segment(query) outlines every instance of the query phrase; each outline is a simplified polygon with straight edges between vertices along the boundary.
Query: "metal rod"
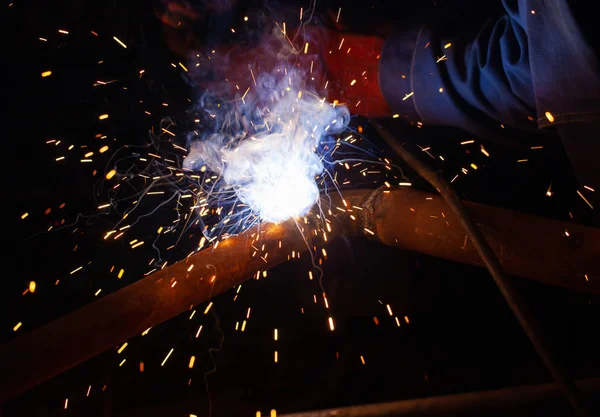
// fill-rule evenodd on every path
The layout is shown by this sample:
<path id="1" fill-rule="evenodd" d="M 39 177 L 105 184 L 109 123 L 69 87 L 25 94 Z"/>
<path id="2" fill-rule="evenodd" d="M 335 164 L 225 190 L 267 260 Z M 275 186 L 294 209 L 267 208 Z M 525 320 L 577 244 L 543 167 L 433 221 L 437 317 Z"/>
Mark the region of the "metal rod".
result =
<path id="1" fill-rule="evenodd" d="M 521 297 L 512 284 L 509 277 L 480 230 L 467 213 L 461 201 L 449 182 L 405 148 L 384 128 L 380 124 L 375 124 L 376 129 L 392 149 L 403 158 L 406 163 L 438 190 L 464 229 L 468 236 L 497 285 L 500 291 L 550 373 L 558 384 L 578 416 L 587 416 L 588 414 L 581 402 L 577 387 L 566 375 L 564 371 L 553 358 L 549 348 L 532 316 Z"/>
<path id="2" fill-rule="evenodd" d="M 23 335 L 0 348 L 0 402 L 25 391 L 147 330 L 253 277 L 256 271 L 271 268 L 287 260 L 292 250 L 300 251 L 307 246 L 293 221 L 276 225 L 263 225 L 261 229 L 254 228 L 243 234 L 221 241 L 215 249 L 206 249 L 85 306 L 61 318 Z M 255 245 L 265 246 L 264 252 L 253 257 L 254 249 L 250 246 L 254 241 Z M 277 250 L 281 240 L 283 249 Z"/>
<path id="3" fill-rule="evenodd" d="M 299 252 L 306 250 L 307 246 L 295 223 L 291 221 L 276 225 L 262 226 L 260 244 L 266 244 L 267 262 L 254 254 L 250 244 L 257 236 L 258 228 L 221 242 L 216 249 L 206 249 L 69 314 L 0 346 L 0 375 L 10 375 L 10 378 L 0 378 L 0 402 L 25 391 L 143 332 L 255 276 L 256 271 L 269 269 L 287 260 L 292 250 Z M 600 234 L 598 230 L 478 204 L 465 202 L 466 209 L 481 226 L 484 233 L 509 272 L 543 282 L 581 291 L 600 293 Z M 355 236 L 366 236 L 382 243 L 462 263 L 483 265 L 473 245 L 465 242 L 466 235 L 440 196 L 400 187 L 401 189 L 355 190 L 343 192 L 347 207 L 333 197 L 332 203 L 343 210 L 331 209 L 340 215 L 331 218 L 332 233 L 327 234 L 330 240 L 343 233 Z M 581 242 L 575 247 L 565 244 L 564 227 Z M 309 235 L 309 244 L 323 244 L 313 235 Z M 329 199 L 323 198 L 323 208 L 326 212 Z M 583 272 L 589 276 L 589 282 L 584 279 Z M 351 220 L 350 213 L 358 220 Z"/>
<path id="4" fill-rule="evenodd" d="M 583 226 L 465 201 L 463 205 L 473 221 L 477 224 L 502 264 L 510 274 L 583 292 L 600 294 L 600 229 Z M 439 195 L 415 191 L 408 187 L 390 188 L 384 187 L 371 194 L 363 205 L 365 209 L 352 212 L 361 222 L 353 222 L 357 230 L 352 233 L 362 233 L 367 237 L 387 245 L 458 262 L 485 267 L 472 242 L 449 207 Z M 366 232 L 363 227 L 374 233 Z"/>
<path id="5" fill-rule="evenodd" d="M 516 412 L 526 410 L 539 413 L 541 404 L 547 404 L 563 393 L 557 384 L 538 384 L 540 385 L 521 386 L 492 390 L 413 399 L 400 401 L 355 406 L 331 409 L 285 414 L 280 417 L 422 417 L 453 416 L 512 415 Z M 600 392 L 600 378 L 591 378 L 575 381 L 582 392 L 595 393 Z M 551 415 L 560 415 L 566 411 L 559 408 Z"/>

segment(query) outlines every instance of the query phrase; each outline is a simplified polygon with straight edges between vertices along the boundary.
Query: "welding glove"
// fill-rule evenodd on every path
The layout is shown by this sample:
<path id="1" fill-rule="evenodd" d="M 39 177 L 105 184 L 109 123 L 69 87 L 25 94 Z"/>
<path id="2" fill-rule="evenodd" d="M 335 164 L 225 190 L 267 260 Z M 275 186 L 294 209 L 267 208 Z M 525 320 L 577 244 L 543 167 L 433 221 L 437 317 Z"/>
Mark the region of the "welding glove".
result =
<path id="1" fill-rule="evenodd" d="M 299 28 L 285 28 L 278 26 L 264 35 L 252 45 L 236 44 L 207 51 L 194 50 L 190 54 L 188 75 L 193 84 L 223 98 L 251 102 L 260 92 L 261 84 L 259 78 L 267 76 L 276 84 L 285 78 L 287 72 L 293 69 L 299 74 L 302 85 L 297 86 L 306 92 L 313 93 L 330 101 L 348 106 L 351 112 L 371 117 L 385 116 L 391 114 L 380 90 L 378 79 L 378 63 L 383 41 L 381 37 L 339 33 L 337 31 L 317 26 L 305 25 Z"/>

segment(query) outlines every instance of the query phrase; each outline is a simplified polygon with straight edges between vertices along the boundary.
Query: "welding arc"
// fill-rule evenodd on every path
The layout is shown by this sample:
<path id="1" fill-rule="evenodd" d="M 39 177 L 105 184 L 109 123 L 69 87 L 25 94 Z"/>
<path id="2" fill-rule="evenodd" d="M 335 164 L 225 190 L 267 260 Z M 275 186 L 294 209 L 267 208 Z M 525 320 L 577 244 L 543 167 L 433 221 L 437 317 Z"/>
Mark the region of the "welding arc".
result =
<path id="1" fill-rule="evenodd" d="M 372 125 L 385 141 L 415 172 L 426 180 L 437 190 L 456 216 L 458 220 L 476 249 L 482 261 L 490 273 L 500 291 L 542 360 L 568 400 L 576 414 L 583 417 L 589 415 L 581 403 L 579 391 L 573 381 L 566 377 L 565 373 L 553 359 L 537 325 L 522 299 L 512 284 L 510 279 L 479 228 L 468 215 L 460 199 L 450 184 L 442 177 L 423 162 L 396 139 L 387 129 L 374 120 Z"/>

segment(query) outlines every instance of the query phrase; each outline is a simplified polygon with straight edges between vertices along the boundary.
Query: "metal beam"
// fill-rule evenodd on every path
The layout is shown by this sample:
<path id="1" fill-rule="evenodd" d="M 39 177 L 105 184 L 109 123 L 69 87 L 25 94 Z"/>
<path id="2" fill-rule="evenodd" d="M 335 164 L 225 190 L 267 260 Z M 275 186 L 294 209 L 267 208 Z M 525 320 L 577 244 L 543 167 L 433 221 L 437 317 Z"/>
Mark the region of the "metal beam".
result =
<path id="1" fill-rule="evenodd" d="M 589 293 L 600 294 L 600 229 L 565 222 L 471 202 L 463 201 L 463 205 L 471 219 L 477 224 L 504 268 L 511 274 L 545 283 Z M 365 204 L 363 222 L 374 234 L 365 233 L 366 236 L 384 244 L 466 264 L 484 266 L 477 252 L 459 222 L 440 196 L 409 190 L 394 190 L 388 193 L 384 191 L 372 194 Z"/>
<path id="2" fill-rule="evenodd" d="M 562 395 L 559 387 L 555 384 L 541 384 L 536 385 L 505 388 L 501 389 L 422 398 L 391 402 L 296 413 L 282 415 L 281 417 L 416 417 L 512 415 L 519 411 L 526 411 L 540 415 L 540 404 L 555 404 L 559 407 Z M 598 393 L 600 389 L 600 377 L 575 381 L 579 389 L 584 393 Z M 569 408 L 556 408 L 551 415 L 570 415 Z"/>
<path id="3" fill-rule="evenodd" d="M 292 250 L 299 252 L 307 249 L 307 245 L 293 220 L 276 225 L 262 225 L 259 243 L 269 254 L 266 261 L 254 253 L 250 245 L 258 236 L 258 228 L 220 242 L 217 248 L 206 249 L 48 324 L 21 336 L 0 347 L 0 375 L 10 375 L 10 378 L 0 378 L 0 402 L 25 391 L 171 318 L 253 277 L 257 271 L 271 268 L 287 260 Z M 516 275 L 580 291 L 600 294 L 600 230 L 473 203 L 464 202 L 466 209 L 477 223 L 507 271 Z M 331 239 L 344 233 L 356 236 L 366 236 L 382 243 L 462 263 L 481 265 L 477 252 L 465 237 L 465 233 L 440 196 L 406 189 L 379 190 L 356 190 L 343 193 L 347 206 L 334 199 L 331 203 L 344 211 L 333 208 Z M 309 245 L 323 244 L 322 237 L 307 234 Z M 324 211 L 328 209 L 330 199 L 323 199 Z"/>

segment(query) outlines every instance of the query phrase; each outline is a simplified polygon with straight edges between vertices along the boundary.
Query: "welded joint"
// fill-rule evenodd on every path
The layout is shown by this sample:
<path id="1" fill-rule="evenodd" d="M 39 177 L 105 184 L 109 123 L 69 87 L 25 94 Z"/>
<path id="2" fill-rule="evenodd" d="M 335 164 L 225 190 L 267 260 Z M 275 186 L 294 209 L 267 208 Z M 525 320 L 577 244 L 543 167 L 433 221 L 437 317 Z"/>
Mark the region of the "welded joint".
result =
<path id="1" fill-rule="evenodd" d="M 376 211 L 385 190 L 390 190 L 386 187 L 382 186 L 369 193 L 363 201 L 361 205 L 363 209 L 360 216 L 361 222 L 363 226 L 361 232 L 364 236 L 371 238 L 377 235 L 376 224 L 374 220 Z M 366 232 L 364 228 L 371 230 L 373 233 L 373 235 Z"/>

